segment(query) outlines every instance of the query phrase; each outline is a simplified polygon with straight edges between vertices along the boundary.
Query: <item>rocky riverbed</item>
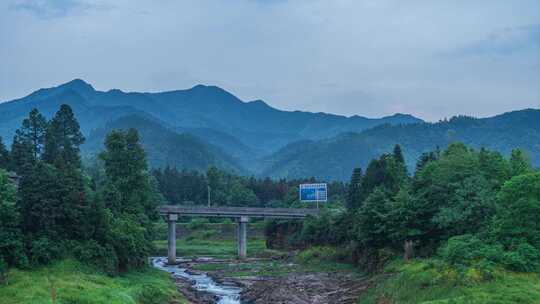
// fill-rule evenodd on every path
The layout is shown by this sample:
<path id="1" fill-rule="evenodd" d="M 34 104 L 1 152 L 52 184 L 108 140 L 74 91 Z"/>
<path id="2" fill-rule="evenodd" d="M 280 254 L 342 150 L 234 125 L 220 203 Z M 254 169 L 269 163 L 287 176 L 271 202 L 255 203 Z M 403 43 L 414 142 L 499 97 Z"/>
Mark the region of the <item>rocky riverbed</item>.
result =
<path id="1" fill-rule="evenodd" d="M 353 273 L 333 272 L 321 272 L 303 271 L 301 267 L 283 262 L 274 262 L 262 272 L 260 268 L 266 262 L 258 260 L 250 260 L 242 262 L 210 259 L 192 259 L 190 260 L 180 260 L 180 264 L 176 266 L 170 266 L 180 270 L 173 276 L 180 292 L 184 294 L 192 304 L 236 303 L 247 304 L 350 304 L 355 303 L 359 296 L 371 286 L 371 281 Z M 281 269 L 273 274 L 274 269 Z M 201 272 L 200 268 L 207 270 Z"/>

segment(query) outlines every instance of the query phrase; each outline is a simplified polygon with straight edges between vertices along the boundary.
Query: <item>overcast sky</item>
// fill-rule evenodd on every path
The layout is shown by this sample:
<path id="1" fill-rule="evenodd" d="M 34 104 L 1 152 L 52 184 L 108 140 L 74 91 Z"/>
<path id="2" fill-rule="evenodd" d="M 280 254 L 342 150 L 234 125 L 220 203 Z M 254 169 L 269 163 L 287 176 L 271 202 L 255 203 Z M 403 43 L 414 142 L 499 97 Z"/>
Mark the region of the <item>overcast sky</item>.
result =
<path id="1" fill-rule="evenodd" d="M 540 0 L 474 0 L 415 0 L 329 1 L 245 0 L 186 1 L 178 0 L 1 0 L 0 5 L 0 100 L 5 101 L 24 96 L 39 88 L 54 86 L 80 77 L 101 90 L 117 88 L 127 91 L 158 91 L 188 88 L 200 83 L 219 86 L 246 100 L 261 99 L 279 109 L 319 111 L 348 115 L 376 117 L 400 112 L 413 114 L 428 120 L 436 120 L 458 114 L 464 114 L 482 117 L 527 107 L 540 108 Z"/>

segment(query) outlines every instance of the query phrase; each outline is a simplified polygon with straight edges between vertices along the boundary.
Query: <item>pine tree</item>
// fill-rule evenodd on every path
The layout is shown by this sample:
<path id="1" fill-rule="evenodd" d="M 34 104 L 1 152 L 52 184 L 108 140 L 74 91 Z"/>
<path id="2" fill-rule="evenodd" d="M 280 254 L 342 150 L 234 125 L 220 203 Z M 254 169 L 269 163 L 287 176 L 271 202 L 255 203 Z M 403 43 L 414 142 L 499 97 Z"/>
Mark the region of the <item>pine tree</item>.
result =
<path id="1" fill-rule="evenodd" d="M 0 137 L 0 168 L 7 169 L 10 163 L 10 155 L 8 150 L 3 142 L 2 137 Z"/>
<path id="2" fill-rule="evenodd" d="M 108 202 L 111 209 L 115 214 L 127 213 L 137 215 L 155 215 L 155 208 L 157 203 L 154 199 L 156 193 L 152 186 L 150 176 L 147 171 L 146 155 L 139 142 L 138 132 L 134 129 L 131 129 L 126 132 L 122 131 L 112 131 L 107 137 L 105 143 L 106 151 L 99 156 L 104 162 L 104 166 L 107 178 L 108 187 L 109 191 L 118 192 L 117 194 L 109 192 L 112 196 L 119 195 L 122 201 L 116 202 Z"/>
<path id="3" fill-rule="evenodd" d="M 351 210 L 359 207 L 361 203 L 362 195 L 361 191 L 362 189 L 362 168 L 355 168 L 352 174 L 349 186 L 347 204 L 347 208 Z"/>
<path id="4" fill-rule="evenodd" d="M 400 163 L 405 164 L 404 156 L 403 155 L 402 150 L 399 144 L 394 145 L 393 154 L 395 160 Z"/>
<path id="5" fill-rule="evenodd" d="M 79 124 L 74 115 L 70 106 L 65 104 L 64 103 L 51 121 L 45 137 L 45 150 L 42 158 L 49 163 L 54 164 L 58 167 L 71 166 L 78 168 L 81 166 L 80 157 L 80 145 L 84 143 L 85 139 L 80 130 Z"/>
<path id="6" fill-rule="evenodd" d="M 520 149 L 514 149 L 511 153 L 510 162 L 509 160 L 510 166 L 510 171 L 511 176 L 516 176 L 522 174 L 528 173 L 532 171 L 532 167 L 530 161 L 525 152 L 524 152 Z"/>
<path id="7" fill-rule="evenodd" d="M 43 151 L 45 140 L 45 135 L 47 128 L 48 124 L 45 118 L 40 114 L 38 110 L 34 108 L 29 114 L 29 117 L 23 120 L 21 128 L 16 131 L 16 135 L 18 136 L 21 141 L 26 142 L 30 144 L 34 160 L 35 159 L 39 159 Z"/>
<path id="8" fill-rule="evenodd" d="M 158 215 L 156 209 L 160 199 L 148 173 L 145 153 L 140 144 L 138 134 L 135 129 L 131 129 L 126 132 L 122 131 L 112 131 L 107 137 L 105 143 L 106 150 L 99 156 L 103 160 L 106 174 L 106 185 L 101 195 L 105 203 L 105 207 L 109 209 L 114 217 L 111 224 L 110 244 L 114 249 L 118 258 L 118 265 L 121 270 L 126 270 L 132 267 L 137 267 L 145 264 L 145 260 L 148 255 L 152 246 L 152 221 L 156 220 Z"/>
<path id="9" fill-rule="evenodd" d="M 20 136 L 16 134 L 13 139 L 11 148 L 9 168 L 10 170 L 15 172 L 22 176 L 29 172 L 36 162 L 33 152 L 31 144 L 28 140 L 23 140 Z"/>

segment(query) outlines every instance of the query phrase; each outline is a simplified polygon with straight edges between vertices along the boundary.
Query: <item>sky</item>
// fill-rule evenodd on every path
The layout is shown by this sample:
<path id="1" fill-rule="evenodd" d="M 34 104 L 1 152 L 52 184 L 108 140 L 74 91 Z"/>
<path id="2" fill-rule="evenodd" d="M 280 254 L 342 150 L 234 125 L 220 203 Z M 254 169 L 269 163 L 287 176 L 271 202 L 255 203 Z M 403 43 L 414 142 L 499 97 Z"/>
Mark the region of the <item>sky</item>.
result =
<path id="1" fill-rule="evenodd" d="M 79 77 L 100 90 L 146 91 L 151 92 L 189 88 L 198 84 L 217 85 L 246 101 L 260 99 L 279 109 L 296 110 L 377 117 L 398 113 L 409 113 L 432 122 L 459 114 L 484 117 L 522 108 L 540 108 L 540 0 L 407 0 L 293 0 L 107 0 L 1 0 L 0 5 L 0 102 L 22 97 L 42 87 L 52 87 Z"/>

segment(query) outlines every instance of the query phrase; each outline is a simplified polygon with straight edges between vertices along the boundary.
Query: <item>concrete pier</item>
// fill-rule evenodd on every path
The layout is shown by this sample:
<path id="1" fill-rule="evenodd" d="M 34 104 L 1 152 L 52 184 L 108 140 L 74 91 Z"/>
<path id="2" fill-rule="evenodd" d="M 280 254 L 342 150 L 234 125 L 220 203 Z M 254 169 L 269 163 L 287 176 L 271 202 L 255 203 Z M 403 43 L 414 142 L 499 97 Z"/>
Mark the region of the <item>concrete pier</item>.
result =
<path id="1" fill-rule="evenodd" d="M 313 209 L 298 209 L 276 208 L 256 208 L 234 207 L 191 207 L 174 205 L 176 206 L 161 206 L 159 209 L 160 214 L 163 215 L 168 223 L 168 264 L 176 264 L 176 223 L 179 216 L 204 217 L 217 217 L 236 218 L 238 223 L 237 232 L 237 237 L 238 257 L 243 260 L 247 255 L 247 225 L 250 218 L 268 218 L 291 219 L 303 219 L 309 216 L 319 216 L 319 210 Z"/>
<path id="2" fill-rule="evenodd" d="M 167 219 L 168 223 L 168 264 L 176 264 L 176 222 L 178 218 L 178 214 L 169 214 Z"/>
<path id="3" fill-rule="evenodd" d="M 249 218 L 244 216 L 238 217 L 237 237 L 238 257 L 241 259 L 245 259 L 247 256 L 247 223 L 249 222 Z"/>

